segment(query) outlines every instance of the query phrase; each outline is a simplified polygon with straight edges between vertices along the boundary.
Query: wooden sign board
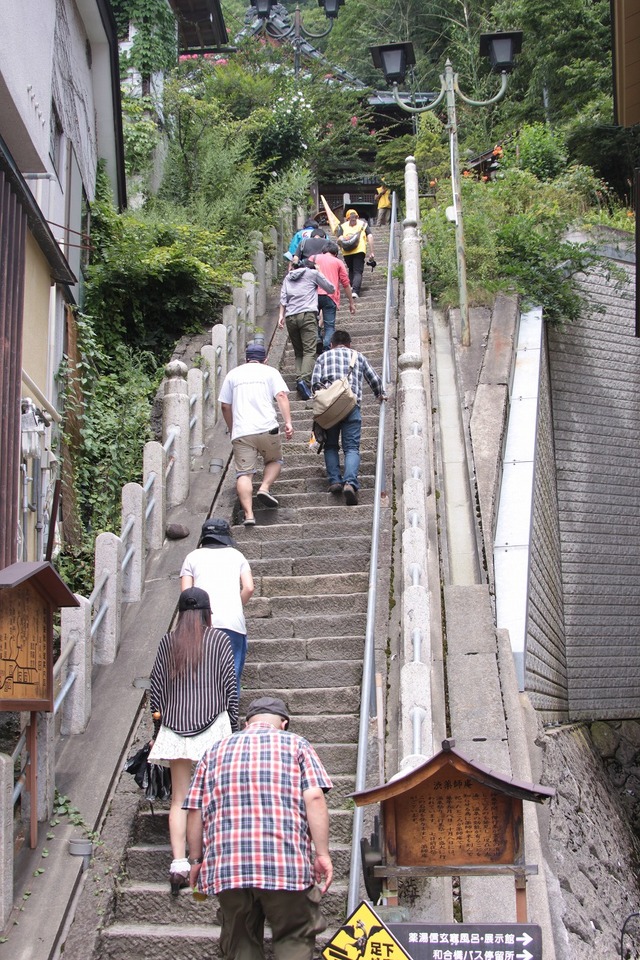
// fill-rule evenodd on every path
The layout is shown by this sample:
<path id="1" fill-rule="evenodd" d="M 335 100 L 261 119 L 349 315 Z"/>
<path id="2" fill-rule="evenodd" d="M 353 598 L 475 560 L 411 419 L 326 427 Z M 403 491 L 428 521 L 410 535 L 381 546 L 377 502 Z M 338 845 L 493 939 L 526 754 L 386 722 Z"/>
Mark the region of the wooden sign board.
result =
<path id="1" fill-rule="evenodd" d="M 78 602 L 48 562 L 36 563 L 15 563 L 0 572 L 0 711 L 52 711 L 54 703 L 53 674 L 53 609 L 62 606 L 77 606 Z"/>
<path id="2" fill-rule="evenodd" d="M 522 818 L 522 800 L 504 794 L 446 766 L 408 792 L 384 803 L 385 833 L 390 854 L 398 865 L 444 865 L 517 863 L 521 856 Z"/>
<path id="3" fill-rule="evenodd" d="M 53 684 L 52 619 L 50 606 L 31 583 L 26 582 L 0 594 L 0 710 L 39 710 L 50 711 L 53 707 Z"/>

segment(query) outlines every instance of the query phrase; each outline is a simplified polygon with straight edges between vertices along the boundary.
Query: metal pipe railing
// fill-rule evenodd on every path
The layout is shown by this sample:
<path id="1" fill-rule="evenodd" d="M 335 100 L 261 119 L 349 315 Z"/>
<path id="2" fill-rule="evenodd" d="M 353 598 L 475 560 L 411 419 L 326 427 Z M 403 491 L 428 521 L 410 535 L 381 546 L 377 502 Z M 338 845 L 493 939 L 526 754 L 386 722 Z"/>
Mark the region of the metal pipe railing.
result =
<path id="1" fill-rule="evenodd" d="M 379 547 L 381 499 L 386 490 L 384 451 L 386 402 L 380 406 L 374 493 L 374 508 L 370 557 L 367 614 L 364 649 L 355 791 L 360 792 L 366 785 L 369 721 L 376 708 L 375 679 L 375 629 L 377 594 L 378 551 Z M 393 291 L 393 268 L 395 256 L 395 230 L 397 214 L 395 191 L 392 197 L 389 250 L 388 254 L 382 373 L 383 388 L 385 392 L 390 378 L 389 335 L 392 309 L 395 303 Z M 354 812 L 349 882 L 347 915 L 351 914 L 359 901 L 359 892 L 361 873 L 361 842 L 363 822 L 363 808 L 357 806 Z"/>

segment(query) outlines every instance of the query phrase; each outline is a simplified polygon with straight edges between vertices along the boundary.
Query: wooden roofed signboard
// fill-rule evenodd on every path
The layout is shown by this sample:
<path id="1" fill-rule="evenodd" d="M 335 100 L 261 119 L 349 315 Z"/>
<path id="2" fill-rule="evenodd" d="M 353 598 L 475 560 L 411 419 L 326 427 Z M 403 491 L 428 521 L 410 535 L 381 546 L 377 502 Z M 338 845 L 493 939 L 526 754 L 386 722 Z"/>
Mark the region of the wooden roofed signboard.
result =
<path id="1" fill-rule="evenodd" d="M 537 866 L 525 864 L 523 818 L 523 800 L 542 802 L 556 794 L 552 787 L 515 781 L 470 760 L 455 750 L 453 741 L 444 741 L 442 750 L 428 761 L 387 783 L 352 795 L 357 806 L 379 802 L 381 806 L 384 841 L 383 864 L 374 868 L 374 874 L 381 877 L 510 874 L 516 878 L 516 901 L 519 922 L 526 920 L 526 903 L 523 896 L 525 875 L 537 873 Z"/>
<path id="2" fill-rule="evenodd" d="M 53 610 L 61 607 L 78 606 L 78 601 L 49 562 L 17 562 L 0 571 L 0 711 L 53 711 Z"/>

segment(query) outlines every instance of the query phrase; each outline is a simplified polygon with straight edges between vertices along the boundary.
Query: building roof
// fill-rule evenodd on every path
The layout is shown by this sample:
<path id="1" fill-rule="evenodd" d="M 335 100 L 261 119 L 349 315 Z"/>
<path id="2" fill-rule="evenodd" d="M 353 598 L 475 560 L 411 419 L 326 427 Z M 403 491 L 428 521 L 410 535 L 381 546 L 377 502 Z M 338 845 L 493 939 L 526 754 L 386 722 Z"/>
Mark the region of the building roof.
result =
<path id="1" fill-rule="evenodd" d="M 228 35 L 221 7 L 220 0 L 168 0 L 177 18 L 179 35 L 178 40 L 180 55 L 219 52 L 228 49 Z"/>

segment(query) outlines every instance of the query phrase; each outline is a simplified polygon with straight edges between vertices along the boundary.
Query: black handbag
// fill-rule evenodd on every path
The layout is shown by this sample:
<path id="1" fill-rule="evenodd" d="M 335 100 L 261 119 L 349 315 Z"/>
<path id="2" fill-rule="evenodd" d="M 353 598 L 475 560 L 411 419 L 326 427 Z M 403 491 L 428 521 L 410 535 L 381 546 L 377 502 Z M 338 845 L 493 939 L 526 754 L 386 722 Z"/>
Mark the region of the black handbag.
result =
<path id="1" fill-rule="evenodd" d="M 137 785 L 144 790 L 145 798 L 151 802 L 165 800 L 171 798 L 171 776 L 169 768 L 149 761 L 148 759 L 152 744 L 147 743 L 125 762 L 124 771 L 132 774 Z"/>

